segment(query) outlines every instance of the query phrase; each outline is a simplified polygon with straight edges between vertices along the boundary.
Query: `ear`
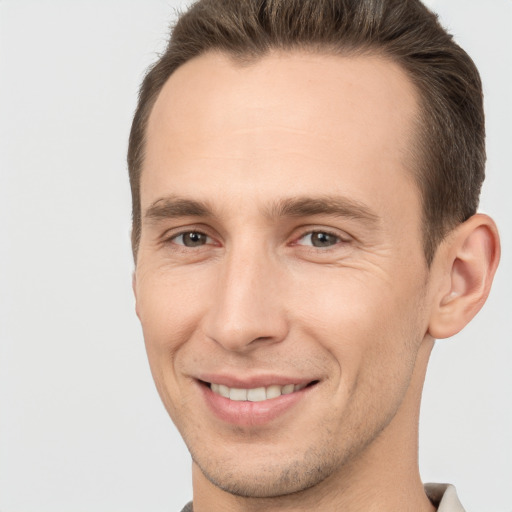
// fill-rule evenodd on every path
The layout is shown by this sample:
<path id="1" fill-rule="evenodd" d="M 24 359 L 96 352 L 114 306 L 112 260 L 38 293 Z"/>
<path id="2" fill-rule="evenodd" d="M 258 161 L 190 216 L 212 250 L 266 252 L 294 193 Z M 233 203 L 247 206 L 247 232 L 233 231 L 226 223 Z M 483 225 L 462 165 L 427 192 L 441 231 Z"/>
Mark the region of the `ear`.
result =
<path id="1" fill-rule="evenodd" d="M 439 247 L 432 265 L 436 267 L 432 273 L 437 281 L 436 286 L 437 290 L 434 298 L 429 327 L 429 334 L 435 338 L 446 338 L 452 336 L 461 330 L 476 314 L 481 308 L 487 299 L 500 257 L 500 245 L 498 232 L 494 221 L 485 214 L 476 214 L 452 231 Z"/>

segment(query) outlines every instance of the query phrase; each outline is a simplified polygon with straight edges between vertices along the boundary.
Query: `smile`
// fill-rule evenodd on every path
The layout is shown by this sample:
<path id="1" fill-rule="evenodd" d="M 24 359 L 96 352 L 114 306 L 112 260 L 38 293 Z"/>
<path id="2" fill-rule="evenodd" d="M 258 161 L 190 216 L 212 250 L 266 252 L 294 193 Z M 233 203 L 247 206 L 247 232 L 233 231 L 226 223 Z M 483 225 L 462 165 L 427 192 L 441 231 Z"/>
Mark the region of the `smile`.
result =
<path id="1" fill-rule="evenodd" d="M 248 379 L 244 382 L 236 378 L 212 376 L 204 376 L 196 380 L 206 405 L 217 418 L 228 424 L 252 428 L 261 427 L 293 409 L 295 405 L 302 403 L 320 385 L 320 380 L 307 381 L 299 379 L 295 382 L 280 377 L 274 378 L 267 376 Z"/>
<path id="2" fill-rule="evenodd" d="M 272 399 L 277 398 L 283 395 L 287 395 L 301 390 L 308 386 L 308 383 L 300 384 L 289 384 L 281 386 L 276 384 L 265 387 L 258 387 L 249 389 L 229 387 L 221 384 L 211 383 L 210 388 L 212 392 L 225 398 L 227 398 L 233 401 L 240 401 L 259 402 Z"/>

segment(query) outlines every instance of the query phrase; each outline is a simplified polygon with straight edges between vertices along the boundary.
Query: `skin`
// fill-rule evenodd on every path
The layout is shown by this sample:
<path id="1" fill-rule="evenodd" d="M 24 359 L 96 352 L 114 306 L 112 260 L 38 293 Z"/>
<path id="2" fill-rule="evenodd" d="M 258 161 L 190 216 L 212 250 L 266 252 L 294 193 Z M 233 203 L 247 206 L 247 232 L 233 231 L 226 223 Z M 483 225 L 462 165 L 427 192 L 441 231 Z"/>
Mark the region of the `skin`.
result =
<path id="1" fill-rule="evenodd" d="M 142 230 L 134 281 L 137 313 L 141 321 L 152 374 L 164 404 L 193 456 L 194 511 L 280 510 L 419 511 L 435 510 L 423 491 L 417 464 L 417 429 L 421 391 L 434 335 L 448 336 L 471 318 L 472 310 L 461 317 L 462 299 L 479 286 L 468 285 L 468 267 L 457 251 L 469 237 L 489 268 L 497 265 L 497 238 L 492 222 L 481 215 L 447 240 L 429 270 L 422 251 L 420 198 L 411 174 L 417 92 L 400 67 L 378 56 L 348 57 L 299 53 L 274 53 L 243 67 L 221 54 L 206 54 L 183 65 L 169 79 L 158 98 L 148 122 L 146 157 L 141 178 Z M 209 374 L 244 379 L 278 376 L 314 383 L 295 405 L 264 424 L 234 425 L 220 419 L 207 407 L 199 380 Z M 480 303 L 490 284 L 487 280 L 474 301 Z M 335 211 L 320 211 L 318 204 L 336 205 Z M 453 261 L 459 262 L 455 279 Z"/>

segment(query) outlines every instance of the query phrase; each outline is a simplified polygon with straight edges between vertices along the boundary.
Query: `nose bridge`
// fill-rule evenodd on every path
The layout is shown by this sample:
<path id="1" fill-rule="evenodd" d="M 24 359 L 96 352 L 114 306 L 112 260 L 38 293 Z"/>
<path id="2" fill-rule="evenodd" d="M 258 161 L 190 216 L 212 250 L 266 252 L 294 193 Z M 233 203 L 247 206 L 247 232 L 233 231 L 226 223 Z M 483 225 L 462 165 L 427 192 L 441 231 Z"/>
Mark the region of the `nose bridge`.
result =
<path id="1" fill-rule="evenodd" d="M 279 288 L 279 269 L 276 259 L 264 248 L 263 244 L 256 244 L 249 240 L 245 242 L 241 241 L 228 250 L 220 266 L 213 306 L 207 315 L 205 325 L 206 335 L 229 350 L 236 351 L 250 350 L 264 342 L 271 343 L 282 341 L 286 337 L 287 322 Z"/>

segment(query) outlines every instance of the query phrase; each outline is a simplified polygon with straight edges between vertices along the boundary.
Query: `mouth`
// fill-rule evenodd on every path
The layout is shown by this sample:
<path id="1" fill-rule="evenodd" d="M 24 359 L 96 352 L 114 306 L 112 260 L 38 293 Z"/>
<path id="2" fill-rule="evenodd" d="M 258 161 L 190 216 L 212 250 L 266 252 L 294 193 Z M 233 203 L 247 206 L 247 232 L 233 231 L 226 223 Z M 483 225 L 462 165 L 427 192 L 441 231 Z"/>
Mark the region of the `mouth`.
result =
<path id="1" fill-rule="evenodd" d="M 315 380 L 308 383 L 288 384 L 284 385 L 274 384 L 263 386 L 250 388 L 234 387 L 229 387 L 223 384 L 212 382 L 207 382 L 201 381 L 203 385 L 207 387 L 215 394 L 232 401 L 241 402 L 262 402 L 276 399 L 284 395 L 289 395 L 301 391 L 306 388 L 316 385 L 319 381 Z"/>
<path id="2" fill-rule="evenodd" d="M 298 408 L 298 403 L 305 406 L 312 402 L 308 398 L 320 385 L 321 380 L 309 380 L 289 377 L 264 375 L 240 378 L 233 376 L 221 375 L 203 375 L 195 380 L 200 390 L 205 404 L 215 417 L 225 424 L 239 427 L 256 428 L 263 428 L 279 418 L 290 418 L 289 414 L 294 414 L 294 411 L 303 412 L 304 408 Z"/>

